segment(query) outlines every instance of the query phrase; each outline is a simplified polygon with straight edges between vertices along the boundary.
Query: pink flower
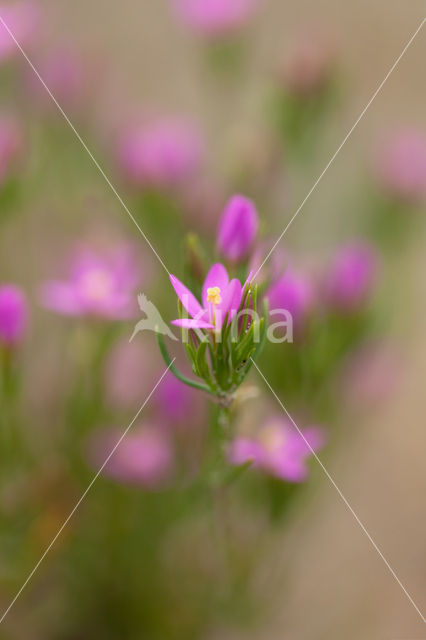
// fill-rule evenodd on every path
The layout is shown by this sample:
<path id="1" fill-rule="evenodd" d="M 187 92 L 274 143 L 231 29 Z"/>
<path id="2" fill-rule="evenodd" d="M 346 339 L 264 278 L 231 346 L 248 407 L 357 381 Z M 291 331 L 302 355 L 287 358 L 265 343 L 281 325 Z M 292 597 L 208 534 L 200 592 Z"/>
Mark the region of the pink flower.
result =
<path id="1" fill-rule="evenodd" d="M 174 320 L 172 324 L 185 328 L 214 329 L 221 329 L 226 316 L 228 314 L 228 322 L 232 321 L 238 311 L 242 297 L 243 287 L 238 279 L 229 280 L 226 268 L 220 263 L 216 263 L 210 269 L 204 282 L 202 290 L 202 307 L 195 297 L 175 276 L 171 275 L 170 280 L 181 303 L 191 317 Z"/>
<path id="2" fill-rule="evenodd" d="M 77 55 L 77 53 L 68 49 L 62 48 L 55 51 L 41 61 L 37 66 L 44 81 L 60 104 L 69 109 L 75 109 L 81 102 L 84 96 L 87 86 L 88 79 L 87 74 L 87 63 Z M 30 69 L 28 77 L 28 89 L 35 98 L 42 103 L 51 106 L 52 100 L 39 80 Z"/>
<path id="3" fill-rule="evenodd" d="M 197 393 L 171 375 L 166 377 L 158 389 L 158 412 L 174 424 L 185 421 L 187 424 L 193 419 L 195 406 L 198 397 Z"/>
<path id="4" fill-rule="evenodd" d="M 143 127 L 133 128 L 122 136 L 119 155 L 122 169 L 124 173 L 131 182 L 138 186 L 160 188 L 173 188 L 188 181 L 193 177 L 201 162 L 202 154 L 202 144 L 199 134 L 191 124 L 182 120 L 172 119 L 159 119 Z"/>
<path id="5" fill-rule="evenodd" d="M 401 352 L 393 344 L 382 342 L 369 341 L 350 354 L 344 366 L 340 377 L 343 388 L 344 399 L 354 408 L 364 410 L 383 404 L 389 399 L 400 384 L 405 363 Z"/>
<path id="6" fill-rule="evenodd" d="M 46 282 L 43 286 L 41 292 L 41 301 L 45 307 L 63 315 L 76 316 L 89 315 L 110 319 L 125 319 L 133 317 L 138 313 L 134 296 L 134 291 L 140 280 L 139 269 L 129 248 L 125 246 L 112 252 L 101 254 L 88 249 L 81 250 L 75 255 L 71 265 L 69 278 L 65 280 L 54 280 Z"/>
<path id="7" fill-rule="evenodd" d="M 12 167 L 16 162 L 19 157 L 23 144 L 23 138 L 21 130 L 18 124 L 13 118 L 2 116 L 0 119 L 0 185 L 9 177 Z"/>
<path id="8" fill-rule="evenodd" d="M 238 437 L 231 445 L 228 453 L 231 464 L 240 465 L 252 460 L 253 467 L 290 482 L 301 482 L 307 479 L 308 473 L 307 462 L 312 455 L 312 449 L 315 453 L 325 445 L 325 435 L 322 429 L 318 427 L 308 427 L 302 431 L 305 441 L 293 425 L 285 418 L 278 416 L 268 420 L 253 437 Z"/>
<path id="9" fill-rule="evenodd" d="M 314 301 L 314 290 L 312 282 L 308 276 L 289 267 L 288 267 L 282 276 L 274 283 L 270 287 L 265 294 L 268 299 L 270 310 L 279 309 L 284 309 L 288 311 L 292 317 L 295 325 L 301 325 L 312 308 Z"/>
<path id="10" fill-rule="evenodd" d="M 413 129 L 403 129 L 391 135 L 383 145 L 376 158 L 374 171 L 383 189 L 393 197 L 405 201 L 416 203 L 422 201 L 426 198 L 426 137 L 423 132 Z"/>
<path id="11" fill-rule="evenodd" d="M 127 337 L 119 341 L 108 354 L 104 373 L 107 399 L 115 406 L 119 408 L 136 410 L 141 404 L 143 400 L 151 391 L 155 383 L 153 372 L 158 366 L 159 358 L 158 351 L 154 346 L 151 340 L 145 340 L 140 335 L 137 340 L 130 342 Z M 168 382 L 168 375 L 156 392 L 159 393 L 164 385 Z"/>
<path id="12" fill-rule="evenodd" d="M 13 35 L 18 43 L 25 49 L 33 42 L 34 36 L 37 30 L 39 21 L 39 10 L 37 5 L 30 1 L 22 1 L 11 5 L 9 4 L 0 6 L 0 14 L 10 31 Z M 2 23 L 0 23 L 0 61 L 5 60 L 13 54 L 21 55 L 17 46 L 12 37 Z"/>
<path id="13" fill-rule="evenodd" d="M 28 309 L 26 297 L 23 291 L 14 285 L 8 284 L 0 286 L 0 343 L 8 347 L 18 344 L 23 338 L 27 329 L 28 317 Z"/>
<path id="14" fill-rule="evenodd" d="M 250 200 L 241 195 L 235 195 L 227 202 L 219 223 L 217 239 L 218 250 L 228 259 L 233 262 L 237 262 L 246 257 L 252 245 L 258 230 L 258 214 L 254 203 Z"/>
<path id="15" fill-rule="evenodd" d="M 376 257 L 371 247 L 365 244 L 358 243 L 343 247 L 336 255 L 326 277 L 324 286 L 326 299 L 330 305 L 342 311 L 354 311 L 364 304 L 371 292 L 376 273 Z"/>
<path id="16" fill-rule="evenodd" d="M 104 474 L 119 482 L 138 485 L 151 490 L 161 489 L 170 482 L 173 470 L 174 460 L 174 454 L 172 444 L 168 436 L 156 426 L 149 426 L 127 434 L 121 442 L 109 460 L 103 471 Z M 110 430 L 106 432 L 100 432 L 91 440 L 89 448 L 89 459 L 94 467 L 99 468 L 104 462 L 119 440 L 122 434 L 119 430 Z"/>
<path id="17" fill-rule="evenodd" d="M 230 35 L 241 30 L 252 16 L 259 3 L 259 0 L 173 0 L 178 16 L 184 24 L 200 35 L 211 38 L 218 38 Z"/>

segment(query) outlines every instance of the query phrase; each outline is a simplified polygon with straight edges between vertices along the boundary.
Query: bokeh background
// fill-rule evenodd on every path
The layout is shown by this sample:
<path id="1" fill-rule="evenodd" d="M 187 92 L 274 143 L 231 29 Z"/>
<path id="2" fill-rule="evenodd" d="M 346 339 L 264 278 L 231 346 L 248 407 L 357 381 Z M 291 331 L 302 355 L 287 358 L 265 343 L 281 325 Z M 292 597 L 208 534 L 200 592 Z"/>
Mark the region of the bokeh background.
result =
<path id="1" fill-rule="evenodd" d="M 421 1 L 362 0 L 357 3 L 266 0 L 249 29 L 243 68 L 238 77 L 212 83 L 201 58 L 199 44 L 174 18 L 167 1 L 45 1 L 42 6 L 43 36 L 32 54 L 35 61 L 57 47 L 67 46 L 79 52 L 88 65 L 90 104 L 70 117 L 109 175 L 114 169 L 113 150 L 119 125 L 139 109 L 182 113 L 197 122 L 206 137 L 208 170 L 221 185 L 237 170 L 243 147 L 256 167 L 259 135 L 265 112 L 265 99 L 281 59 L 299 31 L 306 27 L 330 32 L 337 45 L 341 78 L 339 106 L 328 120 L 319 145 L 296 175 L 284 169 L 273 198 L 271 232 L 281 231 L 425 15 Z M 384 296 L 385 322 L 400 355 L 395 384 L 384 402 L 353 406 L 348 403 L 339 416 L 341 436 L 326 467 L 421 610 L 426 598 L 425 423 L 423 402 L 426 353 L 424 322 L 426 292 L 425 223 L 420 219 L 417 232 L 403 250 L 387 260 L 381 274 Z M 290 640 L 354 638 L 421 638 L 426 636 L 421 619 L 326 477 L 314 470 L 315 482 L 308 503 L 272 535 L 260 572 L 258 589 L 265 591 L 278 580 L 281 591 L 260 623 L 240 631 L 220 626 L 209 631 L 208 638 L 286 638 Z M 53 272 L 67 248 L 82 237 L 122 234 L 133 240 L 159 288 L 168 289 L 167 279 L 137 231 L 62 117 L 51 107 L 51 138 L 40 136 L 34 104 L 15 85 L 13 75 L 5 80 L 13 89 L 3 99 L 24 118 L 31 139 L 30 162 L 38 166 L 29 186 L 31 193 L 17 219 L 2 227 L 0 241 L 0 279 L 12 280 L 32 291 Z M 426 36 L 422 30 L 285 236 L 285 246 L 318 257 L 356 230 L 361 215 L 359 193 L 370 165 L 376 140 L 401 124 L 425 129 L 425 82 Z M 59 414 L 54 394 L 66 384 L 72 346 L 68 327 L 35 306 L 29 343 L 25 352 L 31 422 L 45 433 L 55 433 Z M 0 628 L 1 638 L 44 638 L 55 606 L 51 585 L 66 579 L 55 563 L 58 545 L 36 573 Z M 73 504 L 73 490 L 56 482 L 53 468 L 50 491 L 39 491 L 48 502 L 37 506 L 52 518 L 33 540 L 35 558 L 42 551 Z M 0 593 L 2 609 L 10 602 L 10 590 Z M 166 250 L 174 269 L 179 269 L 179 257 Z M 23 559 L 22 583 L 32 565 Z M 56 498 L 61 492 L 71 492 L 64 501 Z M 113 180 L 126 201 L 119 178 Z M 97 554 L 87 541 L 86 552 Z M 42 599 L 49 592 L 48 605 Z"/>

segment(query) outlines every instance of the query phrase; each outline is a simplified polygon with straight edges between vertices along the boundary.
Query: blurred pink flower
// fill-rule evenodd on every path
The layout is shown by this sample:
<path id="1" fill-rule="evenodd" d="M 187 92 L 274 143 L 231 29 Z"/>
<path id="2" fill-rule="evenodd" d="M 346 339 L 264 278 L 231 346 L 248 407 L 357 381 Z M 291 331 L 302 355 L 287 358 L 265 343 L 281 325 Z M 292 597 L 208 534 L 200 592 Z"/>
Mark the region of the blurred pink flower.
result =
<path id="1" fill-rule="evenodd" d="M 288 258 L 286 252 L 280 247 L 278 245 L 264 265 L 263 262 L 275 239 L 269 242 L 265 240 L 260 243 L 256 243 L 254 250 L 250 258 L 249 265 L 249 271 L 255 274 L 255 279 L 258 284 L 270 281 L 271 282 L 276 282 L 282 274 L 284 264 L 288 263 Z"/>
<path id="2" fill-rule="evenodd" d="M 298 96 L 308 96 L 321 90 L 329 81 L 334 70 L 337 56 L 335 43 L 329 35 L 312 32 L 299 35 L 283 64 L 281 75 L 281 82 L 287 91 Z"/>
<path id="3" fill-rule="evenodd" d="M 152 373 L 160 359 L 158 355 L 158 351 L 150 341 L 139 338 L 130 342 L 127 337 L 119 341 L 108 354 L 105 366 L 105 389 L 108 400 L 115 406 L 122 409 L 130 409 L 135 410 L 140 407 L 144 399 L 151 391 L 155 383 L 155 379 Z M 167 376 L 156 393 L 159 392 L 167 381 Z"/>
<path id="4" fill-rule="evenodd" d="M 231 35 L 241 30 L 252 16 L 259 4 L 259 0 L 173 0 L 177 14 L 181 21 L 195 32 L 205 37 L 214 38 L 219 38 Z"/>
<path id="5" fill-rule="evenodd" d="M 219 223 L 217 237 L 217 244 L 219 252 L 232 262 L 236 262 L 246 257 L 255 239 L 258 229 L 258 214 L 254 203 L 249 199 L 241 195 L 234 195 L 226 204 Z"/>
<path id="6" fill-rule="evenodd" d="M 328 303 L 339 310 L 349 312 L 358 310 L 367 300 L 372 291 L 377 269 L 377 260 L 373 249 L 365 243 L 359 243 L 346 246 L 340 249 L 334 258 L 326 276 L 324 286 L 325 296 Z"/>
<path id="7" fill-rule="evenodd" d="M 0 343 L 8 347 L 19 343 L 23 338 L 26 332 L 28 320 L 28 308 L 26 296 L 22 290 L 16 286 L 11 284 L 0 285 Z"/>
<path id="8" fill-rule="evenodd" d="M 173 188 L 189 181 L 195 174 L 201 162 L 203 149 L 200 135 L 194 126 L 188 122 L 176 119 L 158 119 L 150 124 L 128 130 L 121 138 L 119 154 L 120 163 L 124 174 L 134 184 L 142 187 L 167 188 Z"/>
<path id="9" fill-rule="evenodd" d="M 242 299 L 243 287 L 238 279 L 229 280 L 226 268 L 220 263 L 216 263 L 210 269 L 203 284 L 202 293 L 202 307 L 195 297 L 174 275 L 169 275 L 172 285 L 179 299 L 191 318 L 184 318 L 171 321 L 174 325 L 189 329 L 193 328 L 206 329 L 220 329 L 228 313 L 228 323 L 234 318 L 239 308 Z"/>
<path id="10" fill-rule="evenodd" d="M 422 131 L 408 128 L 397 131 L 390 135 L 377 154 L 375 159 L 374 172 L 383 189 L 392 197 L 405 201 L 416 203 L 426 198 L 426 136 Z"/>
<path id="11" fill-rule="evenodd" d="M 76 52 L 70 49 L 61 48 L 53 52 L 39 62 L 37 66 L 41 76 L 46 84 L 61 106 L 71 109 L 78 107 L 84 99 L 85 93 L 88 89 L 87 64 Z M 52 104 L 52 100 L 39 80 L 30 69 L 28 76 L 28 88 L 31 94 L 40 102 L 45 104 L 50 107 Z"/>
<path id="12" fill-rule="evenodd" d="M 23 137 L 22 132 L 18 124 L 14 119 L 7 116 L 0 116 L 0 185 L 7 179 L 13 166 L 19 158 L 23 145 Z"/>
<path id="13" fill-rule="evenodd" d="M 396 389 L 401 380 L 401 372 L 404 366 L 403 357 L 395 345 L 389 343 L 371 341 L 363 345 L 350 355 L 343 369 L 340 379 L 342 381 L 344 397 L 355 409 L 364 409 L 373 407 L 385 402 Z"/>
<path id="14" fill-rule="evenodd" d="M 41 287 L 41 302 L 47 308 L 61 314 L 72 316 L 90 315 L 107 319 L 125 319 L 135 317 L 137 310 L 135 289 L 140 282 L 141 274 L 132 252 L 128 246 L 124 246 L 107 253 L 100 253 L 87 249 L 82 249 L 76 253 L 72 261 L 69 278 L 65 280 L 56 280 L 48 281 Z"/>
<path id="15" fill-rule="evenodd" d="M 252 459 L 253 467 L 290 482 L 301 482 L 307 479 L 308 473 L 307 461 L 313 455 L 311 449 L 315 452 L 322 448 L 325 443 L 325 433 L 320 427 L 309 427 L 301 431 L 312 449 L 309 447 L 293 425 L 285 418 L 277 416 L 267 420 L 253 437 L 237 437 L 230 446 L 229 457 L 232 464 L 240 465 Z"/>
<path id="16" fill-rule="evenodd" d="M 313 283 L 309 276 L 288 266 L 283 275 L 271 285 L 265 294 L 269 302 L 269 310 L 284 309 L 291 314 L 295 327 L 302 325 L 304 321 L 314 305 L 315 297 Z"/>
<path id="17" fill-rule="evenodd" d="M 32 43 L 37 32 L 39 23 L 39 7 L 35 2 L 25 1 L 0 6 L 0 14 L 10 31 L 13 35 L 18 43 L 25 49 Z M 21 55 L 18 47 L 9 33 L 2 23 L 0 23 L 0 62 L 6 59 L 13 54 Z"/>
<path id="18" fill-rule="evenodd" d="M 151 490 L 157 490 L 167 485 L 171 480 L 174 464 L 174 453 L 171 441 L 165 432 L 155 426 L 146 426 L 127 434 L 119 445 L 103 470 L 103 474 L 119 482 L 138 485 Z M 113 429 L 103 432 L 99 432 L 92 437 L 89 444 L 89 462 L 98 469 L 104 462 L 122 436 L 122 431 Z"/>
<path id="19" fill-rule="evenodd" d="M 178 423 L 190 423 L 193 419 L 196 409 L 198 394 L 178 380 L 172 375 L 167 375 L 159 387 L 157 392 L 158 400 L 158 413 L 174 424 Z"/>

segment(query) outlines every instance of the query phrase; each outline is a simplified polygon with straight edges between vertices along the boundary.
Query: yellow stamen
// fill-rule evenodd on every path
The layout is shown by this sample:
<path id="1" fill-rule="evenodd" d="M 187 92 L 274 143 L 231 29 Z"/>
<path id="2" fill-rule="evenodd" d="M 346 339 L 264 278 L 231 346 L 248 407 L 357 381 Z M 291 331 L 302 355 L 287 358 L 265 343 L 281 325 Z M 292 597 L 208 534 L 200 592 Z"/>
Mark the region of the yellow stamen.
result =
<path id="1" fill-rule="evenodd" d="M 212 303 L 214 306 L 219 305 L 222 301 L 221 295 L 221 291 L 219 287 L 215 286 L 216 287 L 211 287 L 207 289 L 207 301 L 208 303 Z"/>

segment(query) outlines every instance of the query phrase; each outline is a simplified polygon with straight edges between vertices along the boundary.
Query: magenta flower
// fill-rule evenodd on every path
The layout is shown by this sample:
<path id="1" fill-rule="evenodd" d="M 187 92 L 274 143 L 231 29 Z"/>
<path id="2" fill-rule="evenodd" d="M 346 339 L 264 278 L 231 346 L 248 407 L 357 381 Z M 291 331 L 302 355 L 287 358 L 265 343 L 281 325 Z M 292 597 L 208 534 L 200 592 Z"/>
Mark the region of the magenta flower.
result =
<path id="1" fill-rule="evenodd" d="M 265 294 L 269 302 L 269 306 L 270 310 L 281 309 L 287 310 L 291 315 L 295 325 L 300 325 L 304 320 L 313 307 L 314 301 L 314 288 L 311 279 L 305 274 L 288 267 L 282 276 L 274 283 L 270 287 Z"/>
<path id="2" fill-rule="evenodd" d="M 234 440 L 229 449 L 228 455 L 231 463 L 237 465 L 243 464 L 251 460 L 253 467 L 284 480 L 291 482 L 301 482 L 307 479 L 308 473 L 307 463 L 310 457 L 324 446 L 325 442 L 325 434 L 321 428 L 313 426 L 302 430 L 306 442 L 291 423 L 280 415 L 268 420 L 259 430 L 254 437 L 240 437 Z"/>
<path id="3" fill-rule="evenodd" d="M 2 116 L 0 119 L 0 186 L 8 178 L 13 166 L 18 159 L 23 145 L 23 138 L 21 130 L 16 121 L 8 117 Z"/>
<path id="4" fill-rule="evenodd" d="M 376 273 L 377 261 L 372 248 L 365 244 L 358 243 L 344 247 L 336 254 L 325 280 L 325 295 L 330 305 L 342 311 L 352 311 L 356 310 L 365 303 L 372 289 Z"/>
<path id="5" fill-rule="evenodd" d="M 28 309 L 26 297 L 23 291 L 19 288 L 10 284 L 0 286 L 0 343 L 8 347 L 18 344 L 22 339 L 26 332 L 28 320 Z"/>
<path id="6" fill-rule="evenodd" d="M 190 329 L 221 329 L 226 316 L 228 313 L 228 322 L 232 321 L 238 311 L 242 297 L 243 287 L 238 279 L 229 280 L 226 268 L 220 263 L 216 263 L 210 269 L 204 282 L 202 290 L 202 306 L 195 297 L 175 276 L 171 275 L 170 280 L 181 303 L 191 317 L 174 320 L 171 324 Z"/>
<path id="7" fill-rule="evenodd" d="M 217 246 L 220 253 L 232 262 L 236 262 L 246 257 L 252 245 L 258 230 L 258 214 L 254 204 L 251 200 L 240 195 L 234 195 L 227 203 L 223 212 L 219 223 L 217 239 Z"/>
<path id="8" fill-rule="evenodd" d="M 173 188 L 190 180 L 196 172 L 201 162 L 202 154 L 202 143 L 199 134 L 191 124 L 182 120 L 172 119 L 160 119 L 146 126 L 132 129 L 122 136 L 119 155 L 121 165 L 123 172 L 131 182 L 138 186 L 158 188 Z"/>
<path id="9" fill-rule="evenodd" d="M 259 0 L 174 0 L 174 4 L 178 15 L 182 22 L 196 33 L 209 38 L 219 38 L 229 36 L 241 30 L 252 16 L 259 3 Z"/>
<path id="10" fill-rule="evenodd" d="M 38 7 L 34 2 L 28 1 L 24 1 L 9 5 L 0 5 L 0 14 L 13 35 L 19 44 L 25 49 L 32 43 L 38 28 L 39 20 L 39 11 Z M 17 46 L 9 33 L 2 23 L 0 23 L 0 62 L 15 54 L 21 55 Z"/>
<path id="11" fill-rule="evenodd" d="M 151 490 L 161 489 L 170 482 L 174 464 L 174 454 L 172 444 L 167 434 L 156 426 L 142 428 L 132 433 L 128 433 L 119 445 L 103 470 L 104 474 L 119 482 L 139 485 Z M 89 448 L 89 459 L 94 467 L 99 468 L 104 462 L 119 440 L 122 434 L 119 430 L 110 430 L 106 432 L 100 432 L 91 440 Z"/>
<path id="12" fill-rule="evenodd" d="M 413 129 L 403 129 L 392 135 L 383 146 L 376 158 L 374 170 L 377 177 L 385 192 L 394 197 L 401 200 L 415 203 L 423 201 L 426 197 L 426 137 L 423 132 Z"/>
<path id="13" fill-rule="evenodd" d="M 55 280 L 46 282 L 41 289 L 41 302 L 47 308 L 63 315 L 76 316 L 88 315 L 110 319 L 125 319 L 133 317 L 137 314 L 137 309 L 134 292 L 140 280 L 139 269 L 128 246 L 125 246 L 113 252 L 102 254 L 89 250 L 84 249 L 76 253 L 72 262 L 69 278 L 65 280 Z"/>

